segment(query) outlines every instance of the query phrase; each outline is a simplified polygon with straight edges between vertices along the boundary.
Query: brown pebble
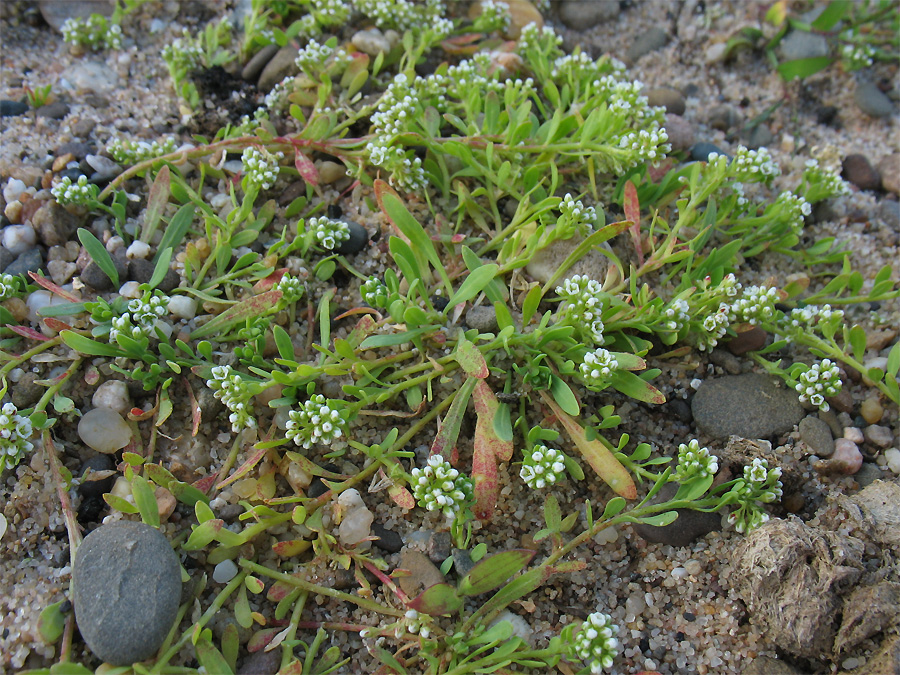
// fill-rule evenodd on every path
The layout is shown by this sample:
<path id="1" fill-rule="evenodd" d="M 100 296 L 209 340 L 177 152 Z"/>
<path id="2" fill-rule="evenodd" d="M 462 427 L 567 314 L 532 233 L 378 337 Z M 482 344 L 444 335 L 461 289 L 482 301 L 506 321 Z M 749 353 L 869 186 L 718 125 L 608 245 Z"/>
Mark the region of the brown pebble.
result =
<path id="1" fill-rule="evenodd" d="M 866 348 L 867 352 L 878 352 L 891 343 L 897 336 L 898 332 L 894 329 L 878 329 L 866 331 Z"/>
<path id="2" fill-rule="evenodd" d="M 870 424 L 875 424 L 881 420 L 883 413 L 883 408 L 878 397 L 874 396 L 866 399 L 860 407 L 860 413 L 865 420 Z"/>
<path id="3" fill-rule="evenodd" d="M 862 190 L 879 190 L 881 186 L 881 177 L 879 173 L 871 164 L 866 156 L 859 153 L 847 155 L 842 162 L 842 177 Z"/>
<path id="4" fill-rule="evenodd" d="M 24 322 L 28 316 L 28 309 L 25 302 L 21 298 L 15 297 L 11 297 L 4 301 L 2 304 L 10 313 L 17 323 Z"/>
<path id="5" fill-rule="evenodd" d="M 883 188 L 887 191 L 900 195 L 900 153 L 896 152 L 883 158 L 877 163 L 877 169 L 881 175 Z"/>
<path id="6" fill-rule="evenodd" d="M 75 160 L 75 156 L 71 153 L 67 153 L 58 157 L 53 161 L 52 168 L 53 172 L 59 172 L 66 168 L 69 162 Z"/>
<path id="7" fill-rule="evenodd" d="M 727 343 L 727 347 L 730 352 L 737 356 L 742 355 L 748 352 L 759 350 L 766 344 L 767 334 L 761 327 L 755 326 L 749 330 L 739 333 Z"/>
<path id="8" fill-rule="evenodd" d="M 835 396 L 828 399 L 828 401 L 838 412 L 842 412 L 850 414 L 853 412 L 854 408 L 852 395 L 848 390 L 844 389 Z"/>
<path id="9" fill-rule="evenodd" d="M 801 512 L 806 504 L 806 499 L 800 492 L 795 492 L 785 496 L 782 500 L 782 504 L 786 511 L 793 514 Z"/>

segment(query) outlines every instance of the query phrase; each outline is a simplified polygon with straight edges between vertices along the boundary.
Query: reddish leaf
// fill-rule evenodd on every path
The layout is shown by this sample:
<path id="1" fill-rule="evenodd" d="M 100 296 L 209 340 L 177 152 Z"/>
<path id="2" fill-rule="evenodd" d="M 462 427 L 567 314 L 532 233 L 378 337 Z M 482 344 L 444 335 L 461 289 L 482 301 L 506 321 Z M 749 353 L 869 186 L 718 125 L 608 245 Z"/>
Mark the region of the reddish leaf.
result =
<path id="1" fill-rule="evenodd" d="M 295 147 L 295 167 L 303 179 L 308 183 L 314 187 L 318 186 L 319 180 L 318 172 L 313 162 L 301 151 L 299 147 Z"/>
<path id="2" fill-rule="evenodd" d="M 261 460 L 265 455 L 269 448 L 259 448 L 230 476 L 216 485 L 216 489 L 219 490 L 241 478 L 248 474 Z"/>
<path id="3" fill-rule="evenodd" d="M 218 332 L 224 332 L 235 324 L 250 318 L 265 316 L 273 310 L 282 297 L 282 291 L 273 290 L 249 298 L 232 306 L 193 332 L 190 336 L 192 340 L 212 335 Z"/>
<path id="4" fill-rule="evenodd" d="M 544 401 L 551 409 L 581 453 L 599 476 L 618 494 L 627 499 L 637 499 L 636 487 L 629 472 L 615 457 L 600 440 L 596 439 L 589 441 L 586 436 L 585 431 L 575 420 L 563 411 L 545 391 L 539 391 L 540 395 Z"/>
<path id="5" fill-rule="evenodd" d="M 495 554 L 479 562 L 459 582 L 459 593 L 466 596 L 482 594 L 497 588 L 514 575 L 524 569 L 536 554 L 536 550 L 526 549 L 515 549 Z"/>
<path id="6" fill-rule="evenodd" d="M 269 589 L 266 596 L 269 601 L 274 602 L 279 602 L 292 592 L 297 587 L 283 581 L 276 581 Z"/>
<path id="7" fill-rule="evenodd" d="M 368 314 L 364 314 L 359 320 L 346 339 L 347 342 L 354 350 L 357 349 L 364 339 L 374 332 L 377 326 L 374 318 Z"/>
<path id="8" fill-rule="evenodd" d="M 132 421 L 144 421 L 155 415 L 158 407 L 156 405 L 148 411 L 145 411 L 140 408 L 135 407 L 130 410 L 127 415 L 128 419 Z"/>
<path id="9" fill-rule="evenodd" d="M 52 330 L 56 332 L 60 332 L 64 330 L 73 330 L 72 326 L 56 318 L 52 317 L 45 317 L 41 319 L 45 325 Z"/>
<path id="10" fill-rule="evenodd" d="M 280 541 L 272 545 L 272 551 L 281 557 L 293 557 L 298 555 L 308 549 L 311 545 L 310 540 L 298 539 L 293 540 Z"/>
<path id="11" fill-rule="evenodd" d="M 464 603 L 454 587 L 446 583 L 438 583 L 425 590 L 418 596 L 408 603 L 408 607 L 422 613 L 432 616 L 448 615 L 457 612 Z"/>
<path id="12" fill-rule="evenodd" d="M 212 488 L 216 481 L 218 476 L 218 472 L 216 472 L 194 482 L 192 485 L 206 495 Z"/>
<path id="13" fill-rule="evenodd" d="M 477 417 L 475 434 L 472 473 L 476 503 L 473 511 L 480 520 L 490 520 L 499 496 L 499 485 L 497 463 L 498 459 L 506 461 L 512 458 L 513 448 L 512 440 L 505 441 L 497 435 L 494 424 L 494 420 L 500 404 L 484 380 L 477 380 L 474 391 L 474 400 Z"/>
<path id="14" fill-rule="evenodd" d="M 10 324 L 6 324 L 6 327 L 19 335 L 28 339 L 31 339 L 39 341 L 46 341 L 50 339 L 39 332 L 29 327 L 14 325 Z"/>
<path id="15" fill-rule="evenodd" d="M 270 290 L 281 281 L 284 275 L 288 272 L 288 268 L 281 268 L 275 270 L 266 277 L 258 281 L 253 287 L 253 292 L 260 293 Z"/>
<path id="16" fill-rule="evenodd" d="M 640 205 L 635 185 L 630 179 L 624 186 L 624 200 L 623 207 L 626 218 L 634 224 L 630 228 L 632 237 L 639 263 L 642 267 L 644 261 L 640 238 Z"/>
<path id="17" fill-rule="evenodd" d="M 471 342 L 461 336 L 458 341 L 457 348 L 453 356 L 467 374 L 472 377 L 483 379 L 489 375 L 489 370 L 483 355 L 477 347 Z"/>
<path id="18" fill-rule="evenodd" d="M 37 274 L 33 271 L 29 271 L 29 277 L 40 286 L 66 300 L 75 303 L 80 302 L 80 300 L 70 293 L 46 278 Z"/>
<path id="19" fill-rule="evenodd" d="M 408 510 L 415 507 L 415 500 L 412 494 L 403 486 L 392 482 L 387 489 L 392 500 L 400 507 Z M 379 469 L 378 474 L 380 481 L 389 479 L 383 469 Z"/>
<path id="20" fill-rule="evenodd" d="M 252 635 L 247 645 L 247 649 L 249 653 L 254 653 L 263 649 L 272 642 L 272 641 L 280 631 L 280 628 L 273 628 L 258 631 Z"/>

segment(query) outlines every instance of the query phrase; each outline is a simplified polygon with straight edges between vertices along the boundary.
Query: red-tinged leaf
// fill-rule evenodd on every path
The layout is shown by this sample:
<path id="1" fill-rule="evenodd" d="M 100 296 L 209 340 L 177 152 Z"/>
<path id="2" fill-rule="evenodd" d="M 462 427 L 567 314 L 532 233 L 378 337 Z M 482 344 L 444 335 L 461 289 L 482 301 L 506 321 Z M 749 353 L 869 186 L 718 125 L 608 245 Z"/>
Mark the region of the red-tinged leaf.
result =
<path id="1" fill-rule="evenodd" d="M 633 182 L 629 179 L 624 186 L 624 198 L 623 207 L 626 219 L 633 223 L 630 229 L 632 238 L 640 265 L 642 266 L 644 261 L 640 238 L 640 205 L 636 188 Z"/>
<path id="2" fill-rule="evenodd" d="M 296 556 L 305 551 L 311 546 L 310 540 L 297 539 L 292 540 L 280 541 L 272 545 L 272 550 L 278 556 L 287 558 Z"/>
<path id="3" fill-rule="evenodd" d="M 380 313 L 376 310 L 370 307 L 354 307 L 343 312 L 337 315 L 335 315 L 334 320 L 339 321 L 346 318 L 360 314 L 366 315 L 370 315 L 369 318 L 374 324 L 374 319 L 371 317 L 380 317 Z"/>
<path id="4" fill-rule="evenodd" d="M 144 219 L 144 223 L 141 229 L 142 240 L 146 242 L 154 233 L 168 203 L 171 183 L 169 165 L 164 165 L 158 173 L 148 193 L 147 206 Z"/>
<path id="5" fill-rule="evenodd" d="M 257 282 L 251 289 L 256 293 L 261 293 L 270 290 L 281 281 L 284 276 L 288 271 L 287 267 L 274 270 L 271 274 L 270 274 Z"/>
<path id="6" fill-rule="evenodd" d="M 42 320 L 45 325 L 52 330 L 58 333 L 64 330 L 73 330 L 72 326 L 56 318 L 52 317 L 43 317 Z"/>
<path id="7" fill-rule="evenodd" d="M 500 404 L 484 380 L 477 380 L 474 391 L 475 408 L 477 413 L 472 470 L 476 503 L 473 511 L 480 520 L 491 520 L 494 508 L 499 497 L 498 460 L 508 460 L 512 457 L 513 447 L 512 440 L 504 441 L 497 435 L 494 424 L 494 419 Z"/>
<path id="8" fill-rule="evenodd" d="M 553 574 L 567 574 L 583 570 L 587 567 L 586 562 L 579 560 L 573 560 L 571 561 L 566 561 L 558 563 L 552 566 Z"/>
<path id="9" fill-rule="evenodd" d="M 144 421 L 151 418 L 156 414 L 157 407 L 156 405 L 148 411 L 136 407 L 132 408 L 127 414 L 128 419 L 132 421 Z"/>
<path id="10" fill-rule="evenodd" d="M 430 587 L 408 603 L 408 607 L 422 613 L 432 616 L 440 616 L 453 614 L 461 608 L 463 601 L 453 586 L 445 583 L 439 583 Z"/>
<path id="11" fill-rule="evenodd" d="M 192 419 L 191 437 L 196 437 L 201 421 L 201 409 L 199 405 L 187 378 L 183 377 L 182 379 L 187 390 L 191 407 Z"/>
<path id="12" fill-rule="evenodd" d="M 276 581 L 269 589 L 266 596 L 269 601 L 274 602 L 279 602 L 292 592 L 297 587 L 282 581 Z"/>
<path id="13" fill-rule="evenodd" d="M 218 476 L 218 472 L 216 472 L 194 482 L 192 485 L 199 490 L 205 495 L 211 490 L 216 481 Z"/>
<path id="14" fill-rule="evenodd" d="M 415 500 L 412 494 L 403 486 L 392 482 L 387 487 L 388 493 L 394 503 L 403 508 L 408 510 L 415 507 Z M 379 469 L 378 474 L 380 481 L 389 479 L 383 469 Z"/>
<path id="15" fill-rule="evenodd" d="M 346 338 L 347 343 L 355 350 L 358 349 L 363 340 L 376 330 L 378 324 L 371 314 L 366 314 L 362 316 Z"/>
<path id="16" fill-rule="evenodd" d="M 318 172 L 313 162 L 299 148 L 295 148 L 295 167 L 302 178 L 308 183 L 314 187 L 318 186 L 319 180 Z"/>
<path id="17" fill-rule="evenodd" d="M 265 455 L 269 448 L 262 448 L 257 448 L 251 456 L 230 476 L 216 485 L 216 489 L 220 490 L 230 484 L 247 475 L 261 460 Z"/>
<path id="18" fill-rule="evenodd" d="M 456 394 L 450 407 L 439 428 L 430 450 L 430 455 L 440 455 L 452 463 L 451 454 L 456 445 L 463 417 L 470 397 L 477 381 L 477 378 L 469 377 L 465 381 Z"/>
<path id="19" fill-rule="evenodd" d="M 28 339 L 31 339 L 43 342 L 50 339 L 39 332 L 29 327 L 14 325 L 10 324 L 6 324 L 6 327 L 19 335 Z"/>
<path id="20" fill-rule="evenodd" d="M 249 319 L 267 315 L 276 307 L 282 296 L 282 291 L 272 290 L 249 298 L 229 308 L 199 328 L 191 334 L 190 339 L 192 340 L 224 332 L 237 323 Z"/>
<path id="21" fill-rule="evenodd" d="M 545 391 L 539 391 L 543 400 L 551 409 L 581 453 L 599 476 L 618 494 L 627 499 L 637 499 L 636 487 L 630 473 L 615 457 L 609 449 L 598 439 L 589 441 L 586 436 L 585 431 L 575 420 L 565 413 Z"/>
<path id="22" fill-rule="evenodd" d="M 536 554 L 536 550 L 526 549 L 516 549 L 508 551 L 504 551 L 491 556 L 479 562 L 459 582 L 459 594 L 468 596 L 485 593 L 498 587 L 514 575 L 524 569 Z"/>
<path id="23" fill-rule="evenodd" d="M 29 271 L 29 276 L 36 284 L 66 300 L 73 303 L 79 303 L 81 300 L 48 279 L 32 271 Z"/>
<path id="24" fill-rule="evenodd" d="M 651 181 L 658 184 L 668 173 L 675 164 L 674 159 L 667 157 L 664 161 L 656 165 L 652 165 L 648 167 L 648 175 Z"/>
<path id="25" fill-rule="evenodd" d="M 249 653 L 254 653 L 265 649 L 274 639 L 281 630 L 280 628 L 272 628 L 258 631 L 252 635 L 247 644 L 247 649 Z"/>
<path id="26" fill-rule="evenodd" d="M 642 370 L 646 368 L 646 362 L 641 358 L 633 354 L 629 353 L 612 352 L 612 354 L 616 359 L 618 366 L 618 368 L 631 371 L 638 370 Z"/>
<path id="27" fill-rule="evenodd" d="M 468 376 L 483 379 L 489 376 L 489 370 L 483 355 L 479 349 L 471 342 L 461 336 L 458 341 L 457 348 L 453 355 L 453 357 L 461 366 Z"/>

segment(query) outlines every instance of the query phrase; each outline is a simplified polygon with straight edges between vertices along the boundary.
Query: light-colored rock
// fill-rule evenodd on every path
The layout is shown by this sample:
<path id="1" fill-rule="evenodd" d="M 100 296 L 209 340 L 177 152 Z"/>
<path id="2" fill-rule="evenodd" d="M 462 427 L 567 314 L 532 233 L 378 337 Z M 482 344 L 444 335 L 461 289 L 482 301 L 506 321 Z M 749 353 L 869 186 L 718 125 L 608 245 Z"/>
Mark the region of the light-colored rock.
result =
<path id="1" fill-rule="evenodd" d="M 231 560 L 224 560 L 216 565 L 213 572 L 213 580 L 217 583 L 227 583 L 237 575 L 238 569 L 237 565 Z"/>
<path id="2" fill-rule="evenodd" d="M 119 413 L 109 408 L 95 408 L 84 415 L 78 423 L 78 437 L 87 445 L 97 451 L 107 454 L 111 454 L 128 445 L 131 439 L 131 429 Z"/>
<path id="3" fill-rule="evenodd" d="M 131 402 L 126 383 L 120 380 L 107 380 L 97 388 L 92 397 L 92 405 L 96 408 L 107 408 L 113 410 L 121 415 L 125 415 L 131 407 Z"/>
<path id="4" fill-rule="evenodd" d="M 26 184 L 22 180 L 15 178 L 10 178 L 3 190 L 3 198 L 7 204 L 14 201 L 17 201 L 22 194 L 26 191 Z"/>
<path id="5" fill-rule="evenodd" d="M 83 61 L 79 60 L 60 74 L 60 82 L 61 88 L 70 90 L 75 92 L 92 91 L 97 94 L 107 95 L 117 90 L 119 86 L 119 81 L 115 68 L 110 68 L 104 63 L 92 61 Z"/>
<path id="6" fill-rule="evenodd" d="M 338 531 L 338 537 L 341 543 L 346 546 L 351 546 L 359 543 L 369 536 L 371 525 L 374 520 L 374 516 L 365 505 L 356 489 L 347 489 L 338 498 L 338 504 L 342 514 L 341 520 Z"/>
<path id="7" fill-rule="evenodd" d="M 889 427 L 875 424 L 871 424 L 865 428 L 864 435 L 867 442 L 880 448 L 886 448 L 890 447 L 894 439 L 893 433 Z"/>
<path id="8" fill-rule="evenodd" d="M 569 239 L 555 241 L 535 254 L 526 267 L 526 271 L 536 280 L 543 284 L 547 282 L 556 272 L 567 258 L 581 242 L 581 238 L 577 236 Z M 608 258 L 596 250 L 592 249 L 580 259 L 558 280 L 559 284 L 576 275 L 582 275 L 597 281 L 602 285 L 606 279 L 608 270 L 615 273 L 615 269 L 610 266 Z"/>
<path id="9" fill-rule="evenodd" d="M 126 257 L 130 259 L 144 259 L 149 256 L 151 249 L 148 243 L 137 240 L 130 244 L 126 250 Z"/>
<path id="10" fill-rule="evenodd" d="M 33 228 L 29 225 L 10 225 L 3 229 L 2 238 L 3 246 L 15 256 L 17 256 L 34 246 L 37 241 L 37 237 Z"/>
<path id="11" fill-rule="evenodd" d="M 900 153 L 896 152 L 886 156 L 879 161 L 876 166 L 882 178 L 882 187 L 887 191 L 900 196 Z"/>
<path id="12" fill-rule="evenodd" d="M 376 56 L 381 53 L 387 53 L 391 51 L 391 46 L 390 42 L 384 34 L 377 28 L 371 28 L 358 31 L 351 37 L 351 43 L 360 51 L 371 56 Z"/>
<path id="13" fill-rule="evenodd" d="M 197 308 L 197 302 L 188 296 L 184 295 L 174 295 L 170 297 L 168 308 L 169 312 L 174 316 L 182 319 L 191 320 L 196 316 Z"/>

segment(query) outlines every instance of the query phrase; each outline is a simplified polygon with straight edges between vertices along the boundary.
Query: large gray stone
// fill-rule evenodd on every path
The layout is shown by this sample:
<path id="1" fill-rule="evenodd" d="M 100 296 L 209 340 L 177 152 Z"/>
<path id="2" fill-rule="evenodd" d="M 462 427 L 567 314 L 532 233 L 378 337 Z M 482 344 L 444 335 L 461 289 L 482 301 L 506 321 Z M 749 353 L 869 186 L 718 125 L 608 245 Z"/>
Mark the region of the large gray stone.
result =
<path id="1" fill-rule="evenodd" d="M 111 665 L 127 665 L 147 659 L 156 653 L 175 621 L 181 594 L 181 574 L 179 561 L 168 540 L 160 531 L 143 523 L 120 521 L 101 526 L 86 537 L 77 551 L 72 574 L 73 602 L 78 628 L 86 643 L 97 657 Z"/>
<path id="2" fill-rule="evenodd" d="M 616 19 L 620 12 L 620 3 L 616 0 L 564 0 L 559 7 L 559 18 L 566 27 L 575 30 L 587 30 L 603 22 L 607 22 Z"/>
<path id="3" fill-rule="evenodd" d="M 692 400 L 692 412 L 698 427 L 704 434 L 714 438 L 726 438 L 731 435 L 752 439 L 763 439 L 788 431 L 801 420 L 804 414 L 796 393 L 786 388 L 777 386 L 774 379 L 761 374 L 750 373 L 707 380 L 702 384 Z"/>
<path id="4" fill-rule="evenodd" d="M 678 518 L 670 524 L 662 527 L 639 523 L 633 525 L 634 531 L 646 541 L 679 547 L 687 546 L 697 539 L 711 532 L 721 530 L 721 514 L 714 512 L 710 513 L 686 509 L 677 509 Z M 677 492 L 678 486 L 670 483 L 663 487 L 650 502 L 654 504 L 660 504 L 673 498 Z"/>

